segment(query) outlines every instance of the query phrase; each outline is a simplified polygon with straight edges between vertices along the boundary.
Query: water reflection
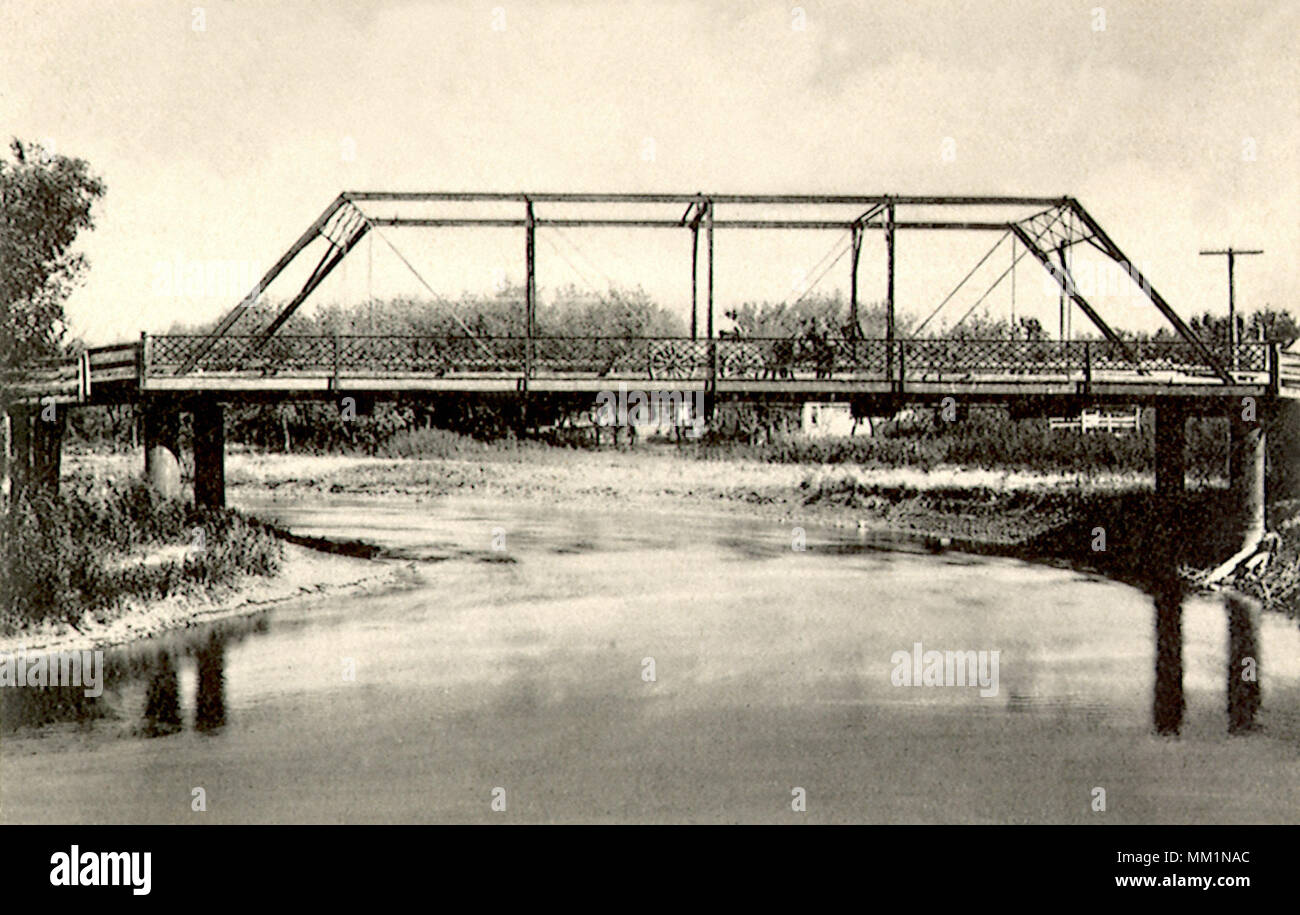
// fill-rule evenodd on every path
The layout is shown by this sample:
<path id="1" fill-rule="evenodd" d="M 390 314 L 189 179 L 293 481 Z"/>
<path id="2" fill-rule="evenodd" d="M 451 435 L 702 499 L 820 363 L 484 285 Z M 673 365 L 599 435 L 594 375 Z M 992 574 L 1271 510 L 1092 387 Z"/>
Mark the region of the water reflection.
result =
<path id="1" fill-rule="evenodd" d="M 197 690 L 195 708 L 195 729 L 202 732 L 211 732 L 219 729 L 225 724 L 226 714 L 224 692 L 224 641 L 213 635 L 199 648 L 195 650 L 197 670 Z"/>
<path id="2" fill-rule="evenodd" d="M 187 720 L 196 732 L 212 734 L 220 731 L 228 721 L 225 687 L 226 650 L 251 634 L 269 631 L 266 613 L 252 617 L 216 623 L 202 629 L 160 637 L 109 651 L 105 653 L 102 695 L 91 699 L 81 686 L 0 689 L 0 734 L 12 734 L 22 729 L 69 723 L 88 728 L 106 722 L 122 722 L 127 732 L 149 737 L 162 737 L 183 731 Z M 182 675 L 192 661 L 196 685 L 192 713 L 187 716 L 183 698 Z"/>
<path id="3" fill-rule="evenodd" d="M 179 697 L 179 676 L 170 652 L 163 650 L 152 661 L 153 672 L 148 681 L 144 712 L 144 733 L 149 736 L 161 736 L 179 731 L 182 726 Z"/>
<path id="4" fill-rule="evenodd" d="M 1235 594 L 1230 594 L 1224 599 L 1227 612 L 1229 644 L 1227 668 L 1227 698 L 1228 728 L 1230 733 L 1243 733 L 1254 729 L 1261 702 L 1259 643 L 1259 608 L 1251 602 Z"/>
<path id="5" fill-rule="evenodd" d="M 190 728 L 202 734 L 220 734 L 232 718 L 226 691 L 227 650 L 251 634 L 270 630 L 268 613 L 244 619 L 226 621 L 113 650 L 105 658 L 103 696 L 90 700 L 79 687 L 0 689 L 0 734 L 61 723 L 90 727 L 119 721 L 124 734 L 161 738 Z M 1140 584 L 1153 601 L 1155 634 L 1152 727 L 1160 735 L 1179 735 L 1186 717 L 1183 605 L 1188 596 L 1171 557 L 1152 564 L 1159 569 Z M 1228 645 L 1222 662 L 1226 671 L 1226 728 L 1230 734 L 1251 731 L 1261 711 L 1259 609 L 1249 601 L 1230 596 L 1225 598 Z M 729 553 L 708 554 L 707 562 L 733 558 L 760 562 L 792 555 L 787 528 L 776 532 L 741 522 L 717 522 L 712 541 Z M 860 531 L 823 537 L 821 531 L 811 551 L 821 555 L 871 555 L 899 565 L 904 575 L 913 567 L 904 554 L 929 553 L 935 544 L 901 542 L 893 538 L 866 536 Z M 539 522 L 530 539 L 550 554 L 556 542 L 582 545 L 582 552 L 607 552 L 609 548 L 586 529 L 552 531 Z M 1001 595 L 969 593 L 957 596 L 963 613 L 980 613 Z M 935 565 L 936 607 L 953 603 L 955 597 L 943 588 L 944 568 Z M 967 553 L 949 553 L 935 562 L 977 566 L 985 561 Z M 651 549 L 661 547 L 657 535 L 645 534 L 643 538 Z M 624 535 L 617 547 L 624 550 L 640 541 Z M 192 709 L 182 684 L 194 683 Z M 1081 593 L 1092 587 L 1087 578 L 1078 581 Z"/>
<path id="6" fill-rule="evenodd" d="M 1177 735 L 1181 728 L 1185 710 L 1182 651 L 1183 647 L 1182 620 L 1183 584 L 1171 566 L 1166 566 L 1151 584 L 1155 608 L 1155 678 L 1153 708 L 1153 721 L 1156 732 L 1163 735 Z"/>
<path id="7" fill-rule="evenodd" d="M 1183 648 L 1183 608 L 1188 589 L 1170 564 L 1145 584 L 1152 597 L 1155 614 L 1155 677 L 1153 703 L 1153 726 L 1157 734 L 1177 736 L 1182 728 L 1185 712 Z M 1255 730 L 1261 705 L 1261 670 L 1259 654 L 1260 609 L 1254 601 L 1228 590 L 1223 596 L 1228 639 L 1225 659 L 1227 730 L 1231 735 Z"/>

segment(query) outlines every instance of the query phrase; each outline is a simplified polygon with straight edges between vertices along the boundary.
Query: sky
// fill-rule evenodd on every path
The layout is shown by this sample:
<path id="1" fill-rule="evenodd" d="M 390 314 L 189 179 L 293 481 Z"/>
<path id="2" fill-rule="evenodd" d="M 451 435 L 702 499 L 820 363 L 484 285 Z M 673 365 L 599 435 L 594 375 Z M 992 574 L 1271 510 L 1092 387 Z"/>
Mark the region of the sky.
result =
<path id="1" fill-rule="evenodd" d="M 1292 2 L 1122 2 L 1054 0 L 836 3 L 490 2 L 86 2 L 5 0 L 0 5 L 0 131 L 88 161 L 108 185 L 92 232 L 78 242 L 93 266 L 67 306 L 73 334 L 98 344 L 221 316 L 341 190 L 424 190 L 1023 195 L 1078 197 L 1183 316 L 1227 309 L 1226 264 L 1196 252 L 1231 245 L 1266 251 L 1237 264 L 1239 306 L 1293 306 L 1298 290 L 1292 255 L 1300 248 L 1300 53 L 1300 4 Z M 390 240 L 441 294 L 522 279 L 522 233 L 390 230 L 360 247 L 315 297 L 347 301 L 420 288 L 387 247 Z M 668 233 L 539 232 L 539 282 L 545 295 L 562 285 L 638 284 L 679 314 L 689 311 L 690 237 Z M 754 238 L 733 233 L 718 238 L 718 309 L 751 297 L 790 301 L 845 239 L 825 234 Z M 997 238 L 899 235 L 898 309 L 911 317 L 927 315 Z M 1055 295 L 1029 260 L 1016 270 L 1020 311 L 1055 315 Z M 1105 317 L 1120 328 L 1155 329 L 1159 316 L 1133 295 L 1101 296 Z M 860 278 L 864 300 L 883 296 L 883 239 L 865 241 Z M 989 275 L 953 301 L 938 321 L 951 324 L 1011 260 L 1005 249 L 988 260 Z M 843 259 L 820 281 L 818 292 L 846 291 L 849 267 Z M 987 300 L 994 313 L 1010 305 L 1008 282 Z M 175 282 L 196 266 L 207 268 L 203 284 Z"/>

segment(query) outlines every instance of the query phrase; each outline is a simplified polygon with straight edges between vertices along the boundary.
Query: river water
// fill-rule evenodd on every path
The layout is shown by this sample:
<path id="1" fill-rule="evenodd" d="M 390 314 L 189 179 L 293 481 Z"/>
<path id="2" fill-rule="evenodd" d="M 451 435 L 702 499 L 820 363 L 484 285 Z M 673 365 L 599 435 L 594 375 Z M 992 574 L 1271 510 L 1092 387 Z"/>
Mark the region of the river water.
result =
<path id="1" fill-rule="evenodd" d="M 1228 615 L 1219 599 L 1188 599 L 1182 612 L 1184 713 L 1176 738 L 1153 733 L 1156 640 L 1152 598 L 1135 588 L 1064 569 L 868 542 L 855 532 L 809 529 L 801 552 L 788 525 L 731 517 L 634 511 L 624 507 L 534 507 L 459 497 L 430 504 L 357 498 L 307 504 L 245 498 L 240 507 L 289 525 L 299 534 L 379 542 L 410 569 L 405 583 L 381 592 L 281 604 L 254 617 L 199 627 L 109 652 L 106 691 L 98 701 L 6 689 L 0 759 L 0 819 L 6 822 L 1049 822 L 1053 823 L 1294 822 L 1300 817 L 1300 637 L 1295 623 L 1265 614 L 1257 629 L 1263 700 L 1254 733 L 1227 733 Z M 977 685 L 896 686 L 899 651 L 910 657 L 918 641 L 925 651 L 998 651 L 996 694 Z"/>

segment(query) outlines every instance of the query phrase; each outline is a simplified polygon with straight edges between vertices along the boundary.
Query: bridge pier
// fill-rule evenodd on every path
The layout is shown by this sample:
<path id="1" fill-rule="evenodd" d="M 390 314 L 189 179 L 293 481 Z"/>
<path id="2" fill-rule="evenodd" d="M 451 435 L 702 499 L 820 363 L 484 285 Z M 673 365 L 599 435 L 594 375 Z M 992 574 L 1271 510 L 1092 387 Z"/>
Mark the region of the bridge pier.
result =
<path id="1" fill-rule="evenodd" d="M 15 503 L 24 491 L 38 488 L 57 494 L 61 469 L 61 446 L 65 423 L 63 412 L 54 405 L 50 404 L 39 408 L 14 407 L 5 417 L 6 434 L 4 461 L 4 482 L 8 484 L 10 505 Z"/>
<path id="2" fill-rule="evenodd" d="M 224 459 L 224 414 L 223 405 L 213 398 L 205 397 L 196 401 L 192 408 L 193 426 L 194 478 L 194 497 L 196 506 L 208 508 L 223 508 L 225 504 Z"/>
<path id="3" fill-rule="evenodd" d="M 142 410 L 142 429 L 145 451 L 145 478 L 149 485 L 166 498 L 179 498 L 181 494 L 179 431 L 179 414 L 174 404 L 167 401 L 145 401 Z"/>
<path id="4" fill-rule="evenodd" d="M 51 404 L 33 414 L 32 453 L 31 459 L 32 483 L 52 494 L 58 493 L 61 470 L 61 445 L 66 423 L 64 411 Z"/>
<path id="5" fill-rule="evenodd" d="M 1155 488 L 1159 510 L 1166 514 L 1177 510 L 1177 500 L 1183 495 L 1185 483 L 1185 429 L 1187 414 L 1182 405 L 1176 403 L 1160 404 L 1155 411 Z"/>
<path id="6" fill-rule="evenodd" d="M 16 504 L 19 499 L 31 473 L 31 455 L 32 413 L 26 409 L 16 406 L 7 417 L 8 427 L 8 436 L 6 462 L 6 475 L 9 486 L 9 494 L 10 504 Z"/>
<path id="7" fill-rule="evenodd" d="M 1275 401 L 1264 416 L 1266 432 L 1266 474 L 1267 500 L 1270 505 L 1286 500 L 1300 499 L 1300 400 L 1280 399 Z"/>
<path id="8" fill-rule="evenodd" d="M 1266 523 L 1265 480 L 1267 437 L 1263 422 L 1242 420 L 1239 412 L 1235 411 L 1230 417 L 1229 478 L 1238 530 L 1243 545 L 1263 535 Z"/>

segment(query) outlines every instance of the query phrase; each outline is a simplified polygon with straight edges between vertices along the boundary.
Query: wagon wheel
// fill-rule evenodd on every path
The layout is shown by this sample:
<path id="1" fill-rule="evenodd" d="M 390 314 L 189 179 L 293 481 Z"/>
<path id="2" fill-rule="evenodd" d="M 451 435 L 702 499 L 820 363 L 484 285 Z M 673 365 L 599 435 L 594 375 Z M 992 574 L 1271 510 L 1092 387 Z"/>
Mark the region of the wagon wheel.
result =
<path id="1" fill-rule="evenodd" d="M 688 354 L 683 352 L 675 343 L 665 343 L 657 346 L 652 350 L 650 358 L 650 372 L 651 378 L 682 379 L 689 377 L 691 370 Z"/>
<path id="2" fill-rule="evenodd" d="M 756 377 L 763 371 L 764 367 L 762 357 L 750 346 L 741 345 L 728 351 L 724 357 L 720 366 L 720 374 L 726 378 L 744 378 L 752 375 Z"/>

